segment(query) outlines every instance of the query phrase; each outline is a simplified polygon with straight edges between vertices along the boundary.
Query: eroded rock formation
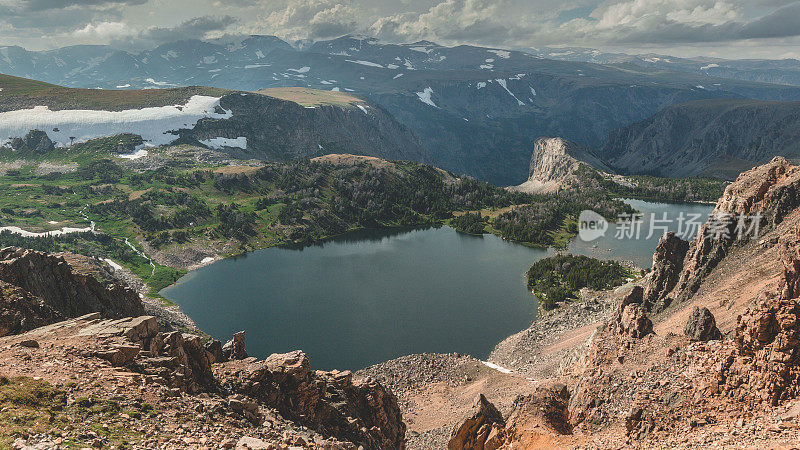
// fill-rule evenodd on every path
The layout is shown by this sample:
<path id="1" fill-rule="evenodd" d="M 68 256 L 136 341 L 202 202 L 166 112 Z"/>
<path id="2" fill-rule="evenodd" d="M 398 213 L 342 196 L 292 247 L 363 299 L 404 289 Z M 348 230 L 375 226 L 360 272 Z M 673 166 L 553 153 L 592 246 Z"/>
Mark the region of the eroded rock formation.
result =
<path id="1" fill-rule="evenodd" d="M 334 371 L 328 372 L 311 370 L 308 357 L 300 351 L 285 354 L 275 354 L 262 361 L 258 361 L 253 358 L 228 362 L 214 368 L 223 391 L 242 395 L 275 408 L 285 417 L 305 425 L 325 435 L 330 435 L 363 446 L 367 449 L 398 449 L 404 447 L 405 426 L 395 396 L 378 383 L 371 379 L 355 380 L 350 371 Z"/>
<path id="2" fill-rule="evenodd" d="M 501 414 L 493 404 L 488 401 L 484 395 L 480 394 L 475 400 L 474 413 L 452 432 L 448 445 L 448 450 L 496 450 L 502 445 L 505 439 L 505 421 Z"/>
<path id="3" fill-rule="evenodd" d="M 653 255 L 652 269 L 644 296 L 644 301 L 648 310 L 655 311 L 663 310 L 672 301 L 667 295 L 675 286 L 680 276 L 684 259 L 689 248 L 689 242 L 685 241 L 671 231 L 661 237 Z"/>
<path id="4" fill-rule="evenodd" d="M 0 249 L 0 280 L 20 288 L 31 295 L 40 298 L 45 305 L 60 314 L 62 318 L 76 317 L 95 312 L 101 313 L 103 317 L 116 318 L 136 316 L 144 314 L 144 308 L 136 292 L 118 283 L 103 284 L 91 275 L 78 272 L 62 257 L 41 252 L 13 247 Z"/>
<path id="5" fill-rule="evenodd" d="M 679 256 L 683 251 L 683 245 L 673 237 L 663 238 L 654 256 L 654 271 L 645 298 L 647 306 L 654 312 L 660 312 L 674 302 L 683 303 L 694 295 L 703 281 L 719 263 L 735 247 L 745 243 L 753 236 L 764 234 L 782 222 L 786 215 L 800 206 L 800 169 L 781 157 L 775 157 L 771 162 L 741 174 L 737 180 L 728 186 L 716 206 L 712 215 L 716 218 L 708 221 L 701 227 L 697 237 L 691 242 L 681 264 Z M 675 270 L 680 271 L 675 282 Z"/>
<path id="6" fill-rule="evenodd" d="M 774 404 L 797 397 L 800 392 L 800 228 L 796 228 L 787 236 L 782 237 L 779 243 L 784 272 L 777 292 L 765 292 L 745 314 L 739 317 L 734 336 L 735 350 L 724 362 L 719 373 L 718 388 L 725 394 L 738 398 L 754 398 Z"/>
<path id="7" fill-rule="evenodd" d="M 640 338 L 653 333 L 653 326 L 652 321 L 648 318 L 646 310 L 643 303 L 643 288 L 636 285 L 628 295 L 624 297 L 619 307 L 615 313 L 609 325 L 610 329 L 621 335 L 634 338 Z"/>
<path id="8" fill-rule="evenodd" d="M 536 140 L 531 158 L 528 179 L 525 183 L 513 189 L 533 193 L 546 193 L 553 192 L 568 188 L 575 180 L 575 173 L 582 164 L 587 164 L 604 171 L 611 171 L 602 161 L 589 150 L 573 142 L 560 138 L 548 138 L 544 137 Z"/>

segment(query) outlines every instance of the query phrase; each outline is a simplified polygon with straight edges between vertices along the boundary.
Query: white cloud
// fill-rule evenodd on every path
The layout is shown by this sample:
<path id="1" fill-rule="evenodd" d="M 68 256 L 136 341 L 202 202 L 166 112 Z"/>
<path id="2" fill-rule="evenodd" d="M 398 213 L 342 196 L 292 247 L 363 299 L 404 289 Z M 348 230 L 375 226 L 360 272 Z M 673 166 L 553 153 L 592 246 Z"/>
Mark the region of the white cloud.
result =
<path id="1" fill-rule="evenodd" d="M 76 30 L 71 34 L 80 39 L 97 39 L 103 42 L 106 42 L 117 39 L 121 39 L 127 36 L 130 36 L 135 33 L 124 22 L 101 22 L 97 24 L 87 24 L 84 28 Z"/>

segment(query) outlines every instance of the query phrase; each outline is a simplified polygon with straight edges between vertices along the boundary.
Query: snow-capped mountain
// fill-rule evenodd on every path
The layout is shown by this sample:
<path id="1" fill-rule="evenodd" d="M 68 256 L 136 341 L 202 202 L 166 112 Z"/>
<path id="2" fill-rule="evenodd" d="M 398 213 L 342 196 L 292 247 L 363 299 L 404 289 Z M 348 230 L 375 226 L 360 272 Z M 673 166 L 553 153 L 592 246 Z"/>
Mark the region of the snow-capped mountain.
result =
<path id="1" fill-rule="evenodd" d="M 539 136 L 561 136 L 589 147 L 599 148 L 612 130 L 647 118 L 666 106 L 681 102 L 713 98 L 752 98 L 764 100 L 800 100 L 800 88 L 727 79 L 676 69 L 672 71 L 603 58 L 595 53 L 594 59 L 607 64 L 547 59 L 531 52 L 466 46 L 446 47 L 425 41 L 406 44 L 392 44 L 361 36 L 351 36 L 295 47 L 275 37 L 254 36 L 235 42 L 178 41 L 136 54 L 101 46 L 70 47 L 44 52 L 30 52 L 18 47 L 0 47 L 0 72 L 75 87 L 114 89 L 153 88 L 195 85 L 253 91 L 267 88 L 295 86 L 354 93 L 365 96 L 414 132 L 423 144 L 433 164 L 461 173 L 466 173 L 500 184 L 518 184 L 526 178 L 530 147 Z"/>

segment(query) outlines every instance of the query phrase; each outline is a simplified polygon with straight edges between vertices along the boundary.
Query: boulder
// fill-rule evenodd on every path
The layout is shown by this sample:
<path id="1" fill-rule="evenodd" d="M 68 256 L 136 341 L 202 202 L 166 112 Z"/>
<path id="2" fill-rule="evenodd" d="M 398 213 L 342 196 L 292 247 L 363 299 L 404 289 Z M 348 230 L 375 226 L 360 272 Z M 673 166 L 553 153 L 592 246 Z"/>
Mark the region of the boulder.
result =
<path id="1" fill-rule="evenodd" d="M 708 308 L 700 308 L 695 306 L 684 328 L 684 334 L 694 341 L 705 341 L 722 339 L 722 334 L 716 325 L 715 318 Z"/>
<path id="2" fill-rule="evenodd" d="M 643 304 L 643 288 L 640 286 L 635 286 L 629 294 L 623 298 L 622 302 L 612 318 L 610 325 L 618 334 L 634 338 L 641 338 L 650 334 L 654 334 L 652 321 L 647 316 L 646 310 Z"/>

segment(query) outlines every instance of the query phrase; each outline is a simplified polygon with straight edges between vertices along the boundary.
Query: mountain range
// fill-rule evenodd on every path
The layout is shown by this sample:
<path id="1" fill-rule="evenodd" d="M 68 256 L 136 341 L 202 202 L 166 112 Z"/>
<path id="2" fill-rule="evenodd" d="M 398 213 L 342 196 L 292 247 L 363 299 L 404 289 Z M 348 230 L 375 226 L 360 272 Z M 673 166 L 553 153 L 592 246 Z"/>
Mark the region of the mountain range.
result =
<path id="1" fill-rule="evenodd" d="M 301 50 L 275 37 L 253 36 L 237 42 L 178 41 L 135 54 L 103 46 L 68 47 L 44 52 L 31 52 L 18 47 L 0 47 L 0 73 L 29 77 L 72 87 L 112 89 L 157 88 L 197 85 L 248 91 L 280 87 L 307 87 L 324 90 L 356 93 L 388 113 L 417 137 L 430 163 L 458 173 L 464 173 L 501 185 L 514 185 L 526 180 L 533 141 L 540 136 L 560 136 L 590 148 L 601 148 L 614 130 L 644 120 L 668 106 L 689 101 L 723 98 L 774 101 L 800 100 L 800 87 L 721 78 L 698 73 L 632 64 L 605 64 L 547 59 L 526 52 L 468 46 L 446 47 L 425 41 L 408 44 L 388 44 L 369 38 L 350 36 L 315 43 Z"/>

